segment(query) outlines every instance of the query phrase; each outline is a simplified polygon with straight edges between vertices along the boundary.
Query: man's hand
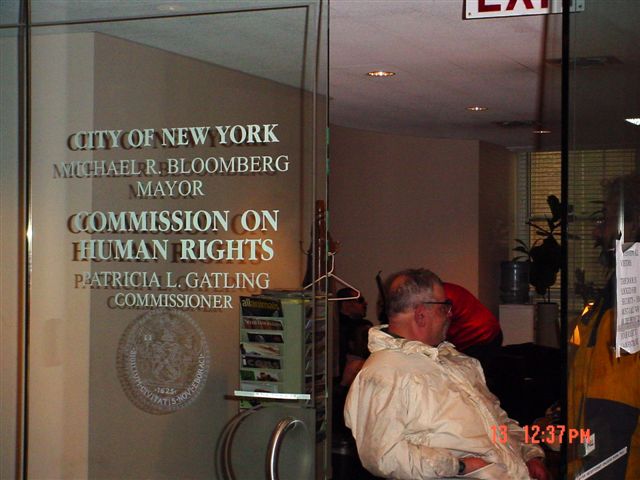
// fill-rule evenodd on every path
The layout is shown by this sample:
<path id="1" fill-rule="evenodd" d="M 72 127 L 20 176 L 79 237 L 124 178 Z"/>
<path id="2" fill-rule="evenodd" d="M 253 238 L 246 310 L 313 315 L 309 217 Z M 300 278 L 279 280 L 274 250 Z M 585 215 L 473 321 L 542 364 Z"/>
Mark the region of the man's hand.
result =
<path id="1" fill-rule="evenodd" d="M 464 457 L 459 459 L 464 462 L 465 466 L 464 474 L 470 473 L 483 467 L 489 464 L 481 458 L 477 457 Z"/>
<path id="2" fill-rule="evenodd" d="M 542 480 L 551 480 L 551 476 L 548 470 L 545 466 L 540 458 L 531 458 L 526 464 L 528 468 L 529 474 L 533 479 Z"/>

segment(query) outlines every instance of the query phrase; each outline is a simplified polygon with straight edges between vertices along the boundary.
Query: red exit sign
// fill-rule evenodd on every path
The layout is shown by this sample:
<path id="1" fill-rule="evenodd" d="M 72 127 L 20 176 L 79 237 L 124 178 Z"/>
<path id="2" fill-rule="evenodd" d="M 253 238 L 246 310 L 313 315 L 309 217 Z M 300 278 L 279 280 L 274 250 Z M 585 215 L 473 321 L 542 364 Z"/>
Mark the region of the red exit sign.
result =
<path id="1" fill-rule="evenodd" d="M 465 0 L 464 19 L 489 18 L 512 16 L 552 14 L 553 13 L 562 13 L 562 0 Z M 575 12 L 584 10 L 584 0 L 572 0 L 570 11 Z"/>

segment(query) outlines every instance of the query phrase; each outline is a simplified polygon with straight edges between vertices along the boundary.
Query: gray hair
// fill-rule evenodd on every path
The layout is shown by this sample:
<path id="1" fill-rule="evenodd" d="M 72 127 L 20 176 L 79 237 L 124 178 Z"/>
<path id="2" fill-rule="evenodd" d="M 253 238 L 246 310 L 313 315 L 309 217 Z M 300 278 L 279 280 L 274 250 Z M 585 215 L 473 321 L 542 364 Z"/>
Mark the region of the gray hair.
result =
<path id="1" fill-rule="evenodd" d="M 396 273 L 387 278 L 385 285 L 387 314 L 390 319 L 395 315 L 412 309 L 421 302 L 426 301 L 432 301 L 433 285 L 438 285 L 442 286 L 442 281 L 438 276 L 429 270 L 425 269 L 407 269 Z"/>

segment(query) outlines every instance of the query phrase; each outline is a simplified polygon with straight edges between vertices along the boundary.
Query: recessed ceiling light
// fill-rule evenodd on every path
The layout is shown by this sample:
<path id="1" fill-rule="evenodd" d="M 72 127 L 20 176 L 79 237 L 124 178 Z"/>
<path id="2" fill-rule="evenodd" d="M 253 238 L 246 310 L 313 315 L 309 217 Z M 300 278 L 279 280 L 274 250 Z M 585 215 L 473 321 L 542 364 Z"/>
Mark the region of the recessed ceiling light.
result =
<path id="1" fill-rule="evenodd" d="M 633 124 L 637 126 L 640 126 L 640 118 L 626 118 L 625 120 L 628 122 Z"/>
<path id="2" fill-rule="evenodd" d="M 396 75 L 396 73 L 394 72 L 388 71 L 379 70 L 375 71 L 372 71 L 367 73 L 368 76 L 375 77 L 387 77 Z"/>
<path id="3" fill-rule="evenodd" d="M 164 4 L 157 6 L 158 11 L 169 12 L 176 12 L 182 10 L 180 9 L 182 8 L 177 5 L 171 4 Z"/>
<path id="4" fill-rule="evenodd" d="M 552 131 L 547 129 L 541 128 L 539 128 L 532 131 L 534 132 L 532 133 L 537 134 L 550 134 L 551 132 Z"/>
<path id="5" fill-rule="evenodd" d="M 479 112 L 488 110 L 488 108 L 487 107 L 479 106 L 468 106 L 470 107 L 466 107 L 466 110 L 474 112 Z"/>

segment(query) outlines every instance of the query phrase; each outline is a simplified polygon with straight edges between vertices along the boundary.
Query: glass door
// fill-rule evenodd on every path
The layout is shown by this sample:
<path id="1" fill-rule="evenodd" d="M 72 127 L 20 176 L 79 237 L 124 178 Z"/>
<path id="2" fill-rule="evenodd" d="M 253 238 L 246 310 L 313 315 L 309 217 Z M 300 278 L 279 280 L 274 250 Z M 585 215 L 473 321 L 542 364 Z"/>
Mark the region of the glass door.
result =
<path id="1" fill-rule="evenodd" d="M 568 390 L 567 431 L 574 431 L 574 439 L 567 444 L 567 479 L 631 479 L 640 477 L 640 306 L 637 286 L 640 274 L 637 258 L 640 245 L 640 183 L 638 150 L 640 146 L 640 71 L 637 48 L 639 38 L 635 24 L 640 16 L 640 4 L 632 1 L 616 2 L 594 0 L 587 3 L 586 11 L 570 16 L 568 107 L 568 198 L 575 211 L 568 228 L 574 239 L 568 244 L 568 270 L 576 275 L 568 293 L 570 304 L 580 308 L 568 320 Z"/>
<path id="2" fill-rule="evenodd" d="M 325 140 L 326 112 L 326 24 L 322 2 L 148 2 L 135 8 L 118 2 L 42 2 L 33 2 L 21 27 L 28 35 L 28 89 L 26 171 L 18 181 L 26 190 L 28 303 L 22 325 L 25 336 L 25 475 L 30 478 L 310 478 L 324 475 L 326 378 L 323 374 L 325 313 L 322 303 L 323 282 L 303 285 L 308 265 L 314 278 L 320 277 L 325 252 L 307 262 L 313 251 L 315 203 L 326 196 Z M 289 317 L 276 317 L 284 331 L 241 327 L 246 319 L 262 317 L 243 308 L 244 302 L 284 304 L 287 298 L 298 302 L 310 322 L 297 338 L 284 333 Z M 246 390 L 269 401 L 258 405 Z"/>

